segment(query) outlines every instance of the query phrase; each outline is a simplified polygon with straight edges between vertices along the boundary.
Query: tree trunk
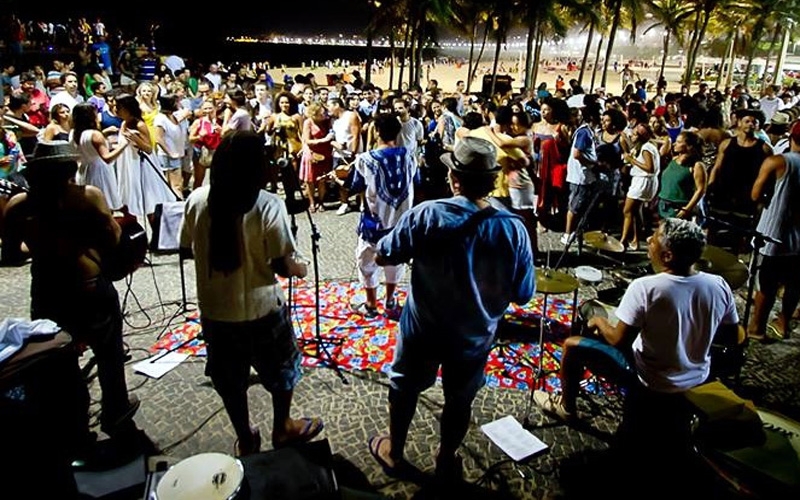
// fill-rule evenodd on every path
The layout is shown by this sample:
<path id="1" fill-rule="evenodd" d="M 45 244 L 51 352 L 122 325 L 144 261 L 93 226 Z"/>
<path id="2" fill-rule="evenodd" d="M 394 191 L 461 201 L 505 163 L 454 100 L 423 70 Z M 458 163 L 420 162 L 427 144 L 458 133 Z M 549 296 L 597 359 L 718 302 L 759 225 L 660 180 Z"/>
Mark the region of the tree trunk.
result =
<path id="1" fill-rule="evenodd" d="M 403 45 L 403 49 L 401 53 L 401 58 L 399 71 L 398 82 L 398 89 L 402 89 L 404 71 L 406 63 L 408 44 L 410 33 L 410 23 L 406 23 Z"/>
<path id="2" fill-rule="evenodd" d="M 524 83 L 526 90 L 532 89 L 535 85 L 535 81 L 532 80 L 532 68 L 534 56 L 534 52 L 536 33 L 535 27 L 536 25 L 536 20 L 530 20 L 526 43 L 525 75 Z"/>
<path id="3" fill-rule="evenodd" d="M 366 47 L 365 77 L 364 75 L 366 84 L 371 82 L 372 58 L 373 32 L 370 28 L 367 32 Z"/>
<path id="4" fill-rule="evenodd" d="M 389 88 L 392 88 L 394 80 L 395 60 L 395 38 L 394 29 L 390 28 L 389 36 L 390 54 L 390 61 L 389 76 L 388 80 L 389 84 Z"/>
<path id="5" fill-rule="evenodd" d="M 788 49 L 788 45 L 790 40 L 792 24 L 790 22 L 788 28 L 784 29 L 784 34 L 778 58 L 776 62 L 774 75 L 773 79 L 773 83 L 777 85 L 782 85 L 784 79 L 783 76 L 783 69 Z"/>
<path id="6" fill-rule="evenodd" d="M 424 15 L 422 15 L 417 28 L 417 56 L 416 63 L 417 61 L 415 76 L 415 84 L 420 85 L 421 80 L 423 75 L 422 75 L 424 59 L 425 31 L 424 20 Z M 427 74 L 426 76 L 426 83 L 427 81 Z"/>
<path id="7" fill-rule="evenodd" d="M 711 12 L 705 12 L 702 25 L 695 45 L 691 55 L 690 64 L 687 68 L 687 75 L 689 75 L 689 82 L 687 83 L 687 87 L 691 85 L 691 76 L 693 73 L 694 68 L 701 45 L 701 43 L 704 38 L 711 16 Z"/>
<path id="8" fill-rule="evenodd" d="M 468 95 L 471 85 L 470 75 L 472 74 L 472 69 L 474 61 L 475 51 L 475 43 L 477 35 L 478 23 L 477 17 L 473 20 L 473 24 L 471 32 L 470 42 L 469 59 L 468 59 L 467 76 L 466 91 Z"/>
<path id="9" fill-rule="evenodd" d="M 762 79 L 761 89 L 762 93 L 766 87 L 769 64 L 772 57 L 773 52 L 783 29 L 780 25 L 776 25 L 765 59 L 764 71 L 761 77 Z"/>
<path id="10" fill-rule="evenodd" d="M 543 32 L 537 22 L 536 48 L 534 60 L 533 65 L 533 78 L 534 83 L 538 77 L 538 73 L 541 57 L 541 52 L 543 44 L 544 32 Z"/>
<path id="11" fill-rule="evenodd" d="M 719 89 L 722 83 L 723 79 L 723 73 L 727 77 L 728 73 L 732 72 L 732 61 L 731 57 L 735 38 L 735 31 L 732 31 L 726 44 L 726 50 L 722 62 L 715 87 L 715 91 Z"/>
<path id="12" fill-rule="evenodd" d="M 692 31 L 692 36 L 686 54 L 686 61 L 685 59 L 686 66 L 683 78 L 683 84 L 690 88 L 692 78 L 691 71 L 693 68 L 693 63 L 691 63 L 691 56 L 694 52 L 695 45 L 699 43 L 699 33 L 700 19 L 702 14 L 699 10 L 695 16 L 694 27 Z M 692 67 L 690 71 L 690 66 Z"/>
<path id="13" fill-rule="evenodd" d="M 590 23 L 588 36 L 584 52 L 579 75 L 578 80 L 578 84 L 582 87 L 586 66 L 588 61 L 588 57 L 590 50 L 590 48 L 594 33 L 595 25 L 594 21 L 590 22 Z M 663 73 L 663 67 L 662 70 Z"/>
<path id="14" fill-rule="evenodd" d="M 505 23 L 502 19 L 498 26 L 498 30 L 496 34 L 497 38 L 492 71 L 492 75 L 490 91 L 490 98 L 494 95 L 497 76 L 497 70 L 499 62 L 499 58 L 502 45 L 505 34 Z"/>
<path id="15" fill-rule="evenodd" d="M 417 44 L 417 31 L 418 27 L 415 19 L 412 23 L 411 34 L 410 32 L 409 61 L 409 74 L 408 85 L 410 86 L 414 84 L 417 78 L 416 74 L 417 62 L 416 60 L 417 52 L 416 48 Z"/>
<path id="16" fill-rule="evenodd" d="M 607 82 L 607 73 L 610 60 L 611 60 L 614 42 L 617 30 L 620 23 L 621 13 L 621 4 L 622 0 L 617 0 L 614 5 L 614 14 L 607 44 L 604 67 L 601 79 L 601 86 L 606 88 Z"/>
<path id="17" fill-rule="evenodd" d="M 595 57 L 595 62 L 593 67 L 590 88 L 589 90 L 591 94 L 594 92 L 596 76 L 600 60 L 599 58 L 601 53 L 602 44 L 604 40 L 604 34 L 601 32 L 601 36 L 598 42 Z"/>
<path id="18" fill-rule="evenodd" d="M 748 52 L 748 61 L 745 69 L 743 85 L 748 86 L 749 79 L 752 66 L 752 62 L 755 56 L 758 44 L 759 44 L 763 29 L 764 21 L 763 17 L 758 19 L 753 29 Z"/>
<path id="19" fill-rule="evenodd" d="M 469 89 L 476 75 L 485 49 L 486 43 L 488 39 L 488 35 L 490 27 L 488 19 L 485 26 L 484 34 L 480 50 L 476 61 L 468 80 L 467 87 Z"/>
<path id="20" fill-rule="evenodd" d="M 663 54 L 659 74 L 659 82 L 664 75 L 665 66 L 668 55 L 669 46 L 670 40 L 670 32 L 671 31 L 667 30 L 664 36 L 663 49 Z"/>

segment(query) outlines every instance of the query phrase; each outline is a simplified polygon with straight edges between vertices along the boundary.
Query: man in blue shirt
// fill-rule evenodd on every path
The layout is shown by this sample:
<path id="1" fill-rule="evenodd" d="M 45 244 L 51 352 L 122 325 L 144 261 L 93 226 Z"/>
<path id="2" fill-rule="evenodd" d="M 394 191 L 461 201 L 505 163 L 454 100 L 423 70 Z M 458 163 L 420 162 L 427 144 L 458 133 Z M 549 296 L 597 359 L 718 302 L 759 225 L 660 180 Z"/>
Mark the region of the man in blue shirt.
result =
<path id="1" fill-rule="evenodd" d="M 444 480 L 458 479 L 462 473 L 460 459 L 456 453 L 468 429 L 474 397 L 484 382 L 484 367 L 495 336 L 498 323 L 511 302 L 526 304 L 535 292 L 535 276 L 531 243 L 522 219 L 505 210 L 492 207 L 486 197 L 494 188 L 495 178 L 500 169 L 497 163 L 495 146 L 483 139 L 468 136 L 440 158 L 448 166 L 450 187 L 455 195 L 449 199 L 427 201 L 405 213 L 391 232 L 378 242 L 376 262 L 380 265 L 395 265 L 413 260 L 411 287 L 400 320 L 400 331 L 393 365 L 390 374 L 390 433 L 386 436 L 374 436 L 369 443 L 370 451 L 388 475 L 399 475 L 408 470 L 403 453 L 409 427 L 415 411 L 419 393 L 433 385 L 441 365 L 445 403 L 441 419 L 441 445 L 436 461 L 436 476 Z"/>

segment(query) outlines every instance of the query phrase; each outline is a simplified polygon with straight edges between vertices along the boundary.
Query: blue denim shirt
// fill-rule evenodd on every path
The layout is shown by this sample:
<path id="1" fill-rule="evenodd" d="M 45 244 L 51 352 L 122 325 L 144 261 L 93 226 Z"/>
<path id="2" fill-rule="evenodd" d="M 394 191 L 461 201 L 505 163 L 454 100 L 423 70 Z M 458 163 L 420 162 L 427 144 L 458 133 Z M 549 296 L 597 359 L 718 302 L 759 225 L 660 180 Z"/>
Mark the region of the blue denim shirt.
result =
<path id="1" fill-rule="evenodd" d="M 378 242 L 378 251 L 389 264 L 407 263 L 413 259 L 410 291 L 400 319 L 401 335 L 406 338 L 422 336 L 443 353 L 469 358 L 483 356 L 492 347 L 498 323 L 511 303 L 526 304 L 535 293 L 535 275 L 530 238 L 520 218 L 502 209 L 466 231 L 461 230 L 463 224 L 479 210 L 478 206 L 460 195 L 450 199 L 424 202 L 405 213 L 392 231 Z"/>

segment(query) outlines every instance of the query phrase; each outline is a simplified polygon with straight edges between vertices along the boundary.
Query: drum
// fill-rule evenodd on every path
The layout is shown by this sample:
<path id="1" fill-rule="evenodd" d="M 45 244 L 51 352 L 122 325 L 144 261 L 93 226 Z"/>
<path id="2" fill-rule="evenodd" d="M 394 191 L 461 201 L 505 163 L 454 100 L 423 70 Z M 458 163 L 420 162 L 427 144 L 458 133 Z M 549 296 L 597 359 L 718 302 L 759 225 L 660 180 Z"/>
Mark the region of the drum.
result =
<path id="1" fill-rule="evenodd" d="M 746 354 L 747 339 L 745 330 L 743 326 L 739 324 L 735 337 L 727 338 L 717 335 L 713 339 L 710 349 L 711 365 L 711 370 L 710 377 L 723 379 L 730 377 L 738 377 L 745 360 Z"/>
<path id="2" fill-rule="evenodd" d="M 757 408 L 766 438 L 762 444 L 734 449 L 723 449 L 699 444 L 695 449 L 700 457 L 710 468 L 720 482 L 735 493 L 760 498 L 800 498 L 800 423 L 777 413 L 761 408 Z"/>
<path id="3" fill-rule="evenodd" d="M 244 468 L 240 460 L 221 453 L 202 453 L 185 459 L 171 467 L 160 480 L 156 489 L 157 500 L 235 500 L 241 487 L 244 477 Z"/>
<path id="4" fill-rule="evenodd" d="M 596 316 L 607 318 L 613 327 L 618 323 L 618 318 L 614 315 L 616 307 L 605 303 L 595 299 L 590 299 L 582 302 L 578 309 L 577 332 L 581 335 L 592 336 L 587 326 L 589 320 Z"/>
<path id="5" fill-rule="evenodd" d="M 574 271 L 577 279 L 584 284 L 591 285 L 595 285 L 602 282 L 603 277 L 603 273 L 598 269 L 591 266 L 577 266 Z"/>

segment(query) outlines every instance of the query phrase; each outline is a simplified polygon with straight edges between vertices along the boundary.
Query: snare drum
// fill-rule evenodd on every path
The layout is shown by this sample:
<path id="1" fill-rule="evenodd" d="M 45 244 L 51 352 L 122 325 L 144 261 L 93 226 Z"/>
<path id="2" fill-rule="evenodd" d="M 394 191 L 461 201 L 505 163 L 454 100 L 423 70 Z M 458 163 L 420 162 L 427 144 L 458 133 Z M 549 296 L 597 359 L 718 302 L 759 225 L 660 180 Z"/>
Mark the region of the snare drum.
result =
<path id="1" fill-rule="evenodd" d="M 244 479 L 244 468 L 240 460 L 221 453 L 202 453 L 185 459 L 174 465 L 166 472 L 157 485 L 156 492 L 158 500 L 193 500 L 197 499 L 218 500 L 232 500 L 236 499 Z"/>
<path id="2" fill-rule="evenodd" d="M 578 312 L 578 333 L 581 335 L 590 335 L 587 325 L 589 320 L 595 316 L 599 316 L 608 319 L 610 324 L 615 327 L 619 320 L 615 315 L 616 307 L 602 302 L 596 299 L 590 299 L 582 302 L 579 307 Z"/>

